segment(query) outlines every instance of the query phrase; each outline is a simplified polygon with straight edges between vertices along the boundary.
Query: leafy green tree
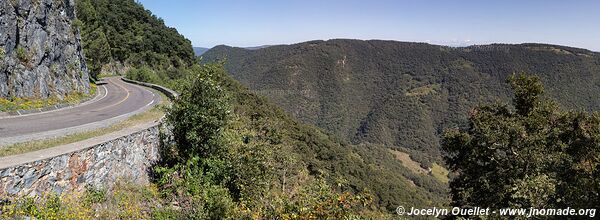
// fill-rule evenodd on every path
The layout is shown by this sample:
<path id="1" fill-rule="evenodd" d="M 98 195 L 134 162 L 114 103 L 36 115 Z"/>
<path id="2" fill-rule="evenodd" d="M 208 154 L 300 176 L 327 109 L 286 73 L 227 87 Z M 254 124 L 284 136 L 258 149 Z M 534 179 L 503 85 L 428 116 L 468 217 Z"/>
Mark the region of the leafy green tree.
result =
<path id="1" fill-rule="evenodd" d="M 364 193 L 356 195 L 349 191 L 339 190 L 329 185 L 325 178 L 320 177 L 316 180 L 307 176 L 308 171 L 297 163 L 298 155 L 293 152 L 293 144 L 280 129 L 284 129 L 284 122 L 274 122 L 271 110 L 258 108 L 263 105 L 252 96 L 244 96 L 243 100 L 237 100 L 241 94 L 232 93 L 232 87 L 221 64 L 195 65 L 186 70 L 183 78 L 175 80 L 176 89 L 181 95 L 167 111 L 167 124 L 171 127 L 172 138 L 162 157 L 164 161 L 155 167 L 157 182 L 165 196 L 182 204 L 182 210 L 175 214 L 184 219 L 242 219 L 259 218 L 278 219 L 283 218 L 302 219 L 321 218 L 327 216 L 340 219 L 359 215 L 359 211 L 371 204 L 372 198 Z M 153 71 L 142 69 L 130 72 L 131 76 L 151 79 L 142 75 L 153 75 Z M 280 180 L 276 167 L 286 170 Z M 235 101 L 250 102 L 242 104 Z"/>
<path id="2" fill-rule="evenodd" d="M 87 61 L 88 67 L 90 71 L 90 76 L 93 80 L 97 80 L 97 77 L 102 70 L 103 65 L 108 63 L 112 60 L 111 49 L 103 29 L 99 24 L 98 15 L 90 0 L 79 0 L 76 5 L 78 14 L 78 21 L 84 24 L 80 27 L 82 36 L 82 44 Z"/>
<path id="3" fill-rule="evenodd" d="M 215 65 L 203 65 L 200 69 L 180 80 L 180 97 L 174 102 L 172 107 L 168 111 L 167 120 L 173 127 L 173 139 L 178 147 L 179 157 L 182 162 L 194 157 L 207 157 L 213 155 L 223 155 L 224 148 L 223 135 L 224 130 L 227 125 L 231 111 L 231 107 L 228 101 L 227 92 L 212 77 L 223 69 Z"/>
<path id="4" fill-rule="evenodd" d="M 562 111 L 554 101 L 544 98 L 544 89 L 538 78 L 521 74 L 511 76 L 508 80 L 514 91 L 513 106 L 505 104 L 495 104 L 476 107 L 469 114 L 469 128 L 461 130 L 455 129 L 446 132 L 443 141 L 443 148 L 447 153 L 445 159 L 451 170 L 458 174 L 450 184 L 454 206 L 475 206 L 495 208 L 516 207 L 557 208 L 589 208 L 598 207 L 600 188 L 598 174 L 600 139 L 600 116 L 596 113 Z"/>
<path id="5" fill-rule="evenodd" d="M 84 49 L 86 52 L 86 57 L 91 76 L 95 81 L 102 70 L 102 66 L 107 63 L 111 60 L 110 46 L 106 37 L 103 31 L 99 28 L 90 33 L 88 39 L 94 39 L 89 41 L 85 44 Z"/>

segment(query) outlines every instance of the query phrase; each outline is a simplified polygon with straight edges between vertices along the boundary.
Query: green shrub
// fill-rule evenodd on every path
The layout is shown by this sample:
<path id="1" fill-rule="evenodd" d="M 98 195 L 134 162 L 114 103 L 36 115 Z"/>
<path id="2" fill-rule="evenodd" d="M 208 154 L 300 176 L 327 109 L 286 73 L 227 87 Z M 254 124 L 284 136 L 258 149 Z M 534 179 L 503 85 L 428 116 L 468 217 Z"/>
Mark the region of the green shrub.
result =
<path id="1" fill-rule="evenodd" d="M 97 203 L 101 203 L 105 201 L 106 199 L 106 190 L 105 190 L 101 188 L 96 188 L 91 186 L 87 186 L 86 189 L 84 196 L 84 204 L 89 205 Z"/>
<path id="2" fill-rule="evenodd" d="M 77 19 L 75 19 L 74 21 L 73 19 L 72 26 L 73 32 L 75 32 L 80 29 L 83 25 L 83 22 L 81 20 Z"/>
<path id="3" fill-rule="evenodd" d="M 126 76 L 127 78 L 138 81 L 153 83 L 159 83 L 162 81 L 160 76 L 157 73 L 157 72 L 147 67 L 142 67 L 140 68 L 133 68 L 127 71 Z"/>
<path id="4" fill-rule="evenodd" d="M 17 58 L 23 63 L 28 63 L 30 58 L 25 49 L 26 48 L 20 47 L 19 46 L 16 50 Z"/>

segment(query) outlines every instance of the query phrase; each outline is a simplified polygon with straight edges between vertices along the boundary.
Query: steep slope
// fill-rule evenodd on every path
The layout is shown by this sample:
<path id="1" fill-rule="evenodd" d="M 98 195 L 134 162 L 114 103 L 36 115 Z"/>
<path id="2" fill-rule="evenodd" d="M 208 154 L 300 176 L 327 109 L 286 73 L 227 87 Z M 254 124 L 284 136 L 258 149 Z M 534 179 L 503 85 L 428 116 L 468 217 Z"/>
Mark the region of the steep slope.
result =
<path id="1" fill-rule="evenodd" d="M 85 93 L 89 92 L 89 83 L 88 74 L 80 43 L 79 31 L 75 21 L 74 1 L 41 0 L 37 1 L 24 0 L 0 1 L 0 98 L 23 97 L 46 98 L 53 96 L 61 97 L 75 91 Z"/>
<path id="2" fill-rule="evenodd" d="M 227 58 L 226 68 L 235 78 L 256 92 L 267 96 L 294 116 L 305 122 L 313 124 L 355 143 L 377 143 L 409 151 L 421 162 L 440 161 L 439 135 L 445 128 L 465 125 L 467 110 L 479 103 L 500 100 L 508 101 L 509 93 L 505 80 L 509 74 L 522 71 L 539 75 L 548 89 L 549 94 L 558 100 L 565 107 L 589 110 L 600 109 L 600 100 L 593 97 L 600 92 L 600 55 L 586 50 L 559 46 L 534 44 L 510 45 L 491 45 L 456 48 L 418 43 L 408 43 L 389 41 L 330 40 L 308 42 L 292 45 L 276 46 L 255 50 L 218 46 L 205 53 L 203 61 L 210 62 Z"/>
<path id="3" fill-rule="evenodd" d="M 249 129 L 260 135 L 252 138 L 269 140 L 271 147 L 277 150 L 282 156 L 295 158 L 296 164 L 288 167 L 289 185 L 295 185 L 302 184 L 295 172 L 306 169 L 314 177 L 322 176 L 327 178 L 332 185 L 341 185 L 345 188 L 359 192 L 363 191 L 371 193 L 374 197 L 377 207 L 393 210 L 399 205 L 407 206 L 424 207 L 447 205 L 448 199 L 446 185 L 429 175 L 420 175 L 409 170 L 406 166 L 396 159 L 382 146 L 369 144 L 361 145 L 353 145 L 328 134 L 315 126 L 304 124 L 291 117 L 280 108 L 274 105 L 269 101 L 255 94 L 236 81 L 227 76 L 220 78 L 221 82 L 233 96 L 234 112 L 244 119 Z M 283 181 L 277 178 L 278 183 Z"/>

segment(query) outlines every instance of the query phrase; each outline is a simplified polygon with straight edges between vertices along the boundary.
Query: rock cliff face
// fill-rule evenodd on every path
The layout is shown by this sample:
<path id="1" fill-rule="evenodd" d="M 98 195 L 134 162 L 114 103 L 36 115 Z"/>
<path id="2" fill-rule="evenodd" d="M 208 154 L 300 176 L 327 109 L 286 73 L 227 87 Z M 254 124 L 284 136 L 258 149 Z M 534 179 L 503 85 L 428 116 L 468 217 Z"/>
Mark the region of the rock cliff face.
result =
<path id="1" fill-rule="evenodd" d="M 46 98 L 50 96 L 56 96 L 60 98 L 72 91 L 89 93 L 89 77 L 88 72 L 80 43 L 80 36 L 76 21 L 74 0 L 0 0 L 0 98 L 21 97 Z"/>

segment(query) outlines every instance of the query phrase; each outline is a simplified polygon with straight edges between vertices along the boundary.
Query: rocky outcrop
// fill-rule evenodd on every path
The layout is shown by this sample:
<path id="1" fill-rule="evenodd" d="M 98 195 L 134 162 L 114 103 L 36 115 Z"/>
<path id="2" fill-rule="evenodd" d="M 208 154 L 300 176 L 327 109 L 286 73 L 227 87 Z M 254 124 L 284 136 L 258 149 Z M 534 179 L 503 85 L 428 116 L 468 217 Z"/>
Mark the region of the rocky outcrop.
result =
<path id="1" fill-rule="evenodd" d="M 89 77 L 80 42 L 80 36 L 76 21 L 74 0 L 1 0 L 0 5 L 0 98 L 15 97 L 26 97 L 45 98 L 56 95 L 60 98 L 73 91 L 89 93 Z"/>

